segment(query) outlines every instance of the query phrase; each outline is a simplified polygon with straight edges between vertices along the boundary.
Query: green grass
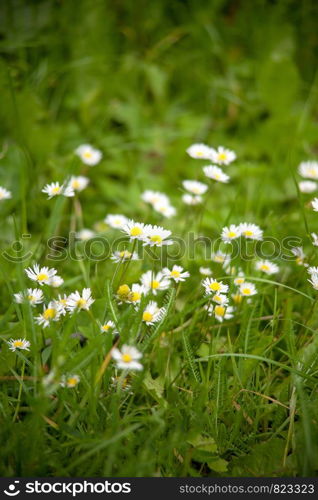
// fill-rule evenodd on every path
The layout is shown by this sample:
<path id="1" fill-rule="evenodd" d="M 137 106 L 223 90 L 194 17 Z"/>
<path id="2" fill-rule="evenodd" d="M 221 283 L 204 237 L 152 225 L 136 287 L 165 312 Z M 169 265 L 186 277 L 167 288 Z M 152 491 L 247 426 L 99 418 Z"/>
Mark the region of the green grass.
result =
<path id="1" fill-rule="evenodd" d="M 297 188 L 299 161 L 317 158 L 318 122 L 316 2 L 296 0 L 239 2 L 229 0 L 128 2 L 102 0 L 38 1 L 2 1 L 0 9 L 0 129 L 0 185 L 12 191 L 12 200 L 1 201 L 0 270 L 0 474 L 4 476 L 311 476 L 318 472 L 318 381 L 316 292 L 307 281 L 307 271 L 290 257 L 290 247 L 303 245 L 307 264 L 318 265 L 316 251 L 309 233 L 318 232 L 317 215 L 308 205 L 314 195 L 301 194 Z M 96 262 L 91 258 L 75 259 L 68 242 L 59 241 L 60 260 L 54 260 L 46 241 L 53 236 L 68 237 L 70 229 L 93 228 L 112 212 L 152 224 L 161 224 L 186 241 L 187 252 L 175 261 L 164 253 L 163 264 L 147 255 L 140 261 L 132 261 L 120 282 L 136 283 L 144 271 L 178 263 L 192 274 L 181 286 L 161 293 L 158 300 L 169 312 L 151 329 L 141 325 L 141 312 L 117 303 L 115 295 L 122 271 L 108 258 Z M 208 266 L 234 290 L 233 279 L 204 255 L 203 246 L 190 239 L 207 235 L 214 243 L 225 225 L 246 220 L 261 225 L 267 238 L 276 238 L 275 262 L 280 266 L 279 274 L 265 278 L 254 271 L 253 260 L 236 257 L 232 265 L 240 266 L 257 286 L 258 294 L 238 308 L 233 318 L 221 323 L 207 316 L 199 266 Z M 95 299 L 89 315 L 83 311 L 42 330 L 33 319 L 42 310 L 13 302 L 13 293 L 32 286 L 23 269 L 34 262 L 56 268 L 65 281 L 59 290 L 43 287 L 47 299 L 89 286 Z M 220 143 L 236 151 L 238 159 L 224 170 L 232 177 L 229 185 L 212 183 L 204 205 L 190 210 L 181 200 L 183 179 L 205 180 L 201 167 L 206 163 L 192 159 L 184 152 L 192 143 L 201 141 L 217 147 Z M 113 319 L 120 333 L 119 345 L 132 342 L 143 354 L 144 371 L 129 373 L 127 381 L 110 358 L 112 336 L 100 333 L 97 321 Z M 46 183 L 82 173 L 90 178 L 90 186 L 74 199 L 47 200 L 41 190 Z M 166 192 L 179 213 L 176 217 L 164 220 L 141 201 L 140 195 L 146 188 Z M 102 162 L 93 168 L 85 168 L 72 152 L 80 144 L 89 142 L 104 152 Z M 32 343 L 30 351 L 9 352 L 7 339 L 25 337 Z M 59 387 L 60 377 L 67 372 L 80 375 L 80 384 L 74 389 Z M 109 228 L 99 234 L 111 244 L 121 234 Z M 53 382 L 44 387 L 43 378 L 54 372 Z M 81 255 L 84 244 L 77 241 L 74 248 Z M 84 343 L 72 335 L 76 331 L 87 338 Z M 284 242 L 286 259 L 276 250 Z M 251 244 L 241 252 L 256 252 Z M 271 252 L 271 245 L 267 242 L 262 251 Z"/>

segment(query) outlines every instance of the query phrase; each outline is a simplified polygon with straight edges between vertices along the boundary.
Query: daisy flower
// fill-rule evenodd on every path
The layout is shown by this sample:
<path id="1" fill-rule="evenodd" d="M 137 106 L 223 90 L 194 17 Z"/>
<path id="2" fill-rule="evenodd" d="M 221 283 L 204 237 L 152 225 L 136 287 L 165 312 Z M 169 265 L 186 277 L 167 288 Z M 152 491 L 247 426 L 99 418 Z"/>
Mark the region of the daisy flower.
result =
<path id="1" fill-rule="evenodd" d="M 311 193 L 317 190 L 318 185 L 316 182 L 312 181 L 302 181 L 298 183 L 299 189 L 302 193 Z"/>
<path id="2" fill-rule="evenodd" d="M 206 305 L 205 308 L 206 309 L 209 316 L 211 316 L 214 314 L 215 318 L 220 322 L 223 322 L 223 320 L 231 319 L 233 316 L 234 307 L 230 306 L 219 305 L 213 306 L 211 303 L 210 305 Z"/>
<path id="3" fill-rule="evenodd" d="M 51 277 L 48 284 L 53 287 L 56 288 L 60 287 L 64 282 L 63 278 L 57 275 L 55 275 Z"/>
<path id="4" fill-rule="evenodd" d="M 72 375 L 64 376 L 66 375 L 62 376 L 62 378 L 60 384 L 63 387 L 72 388 L 76 387 L 79 383 L 80 382 L 80 378 L 79 376 L 75 374 L 70 374 Z"/>
<path id="5" fill-rule="evenodd" d="M 234 280 L 234 284 L 237 286 L 239 286 L 245 282 L 245 277 L 243 272 L 239 272 L 237 276 Z"/>
<path id="6" fill-rule="evenodd" d="M 219 146 L 216 150 L 212 149 L 212 152 L 210 157 L 212 161 L 218 164 L 219 165 L 227 165 L 234 161 L 236 158 L 236 154 L 232 151 L 223 147 L 224 146 Z"/>
<path id="7" fill-rule="evenodd" d="M 131 303 L 136 305 L 140 303 L 142 296 L 145 292 L 145 290 L 143 286 L 139 284 L 133 284 L 131 287 L 131 289 L 127 299 L 127 301 Z"/>
<path id="8" fill-rule="evenodd" d="M 224 243 L 229 243 L 233 240 L 239 238 L 241 235 L 241 227 L 233 224 L 232 224 L 228 227 L 224 227 L 222 230 L 221 235 L 221 239 L 222 239 Z"/>
<path id="9" fill-rule="evenodd" d="M 210 159 L 211 157 L 212 152 L 212 148 L 211 148 L 204 144 L 200 143 L 191 145 L 186 151 L 190 157 L 197 159 Z"/>
<path id="10" fill-rule="evenodd" d="M 311 233 L 311 236 L 313 240 L 312 242 L 314 246 L 318 246 L 318 235 L 315 233 Z"/>
<path id="11" fill-rule="evenodd" d="M 217 251 L 211 255 L 211 260 L 214 262 L 222 264 L 223 266 L 227 266 L 230 262 L 231 261 L 231 257 L 227 254 L 221 251 Z"/>
<path id="12" fill-rule="evenodd" d="M 169 218 L 175 215 L 176 215 L 176 209 L 172 206 L 168 204 L 160 202 L 158 202 L 153 205 L 154 210 L 159 213 L 163 215 L 164 217 Z"/>
<path id="13" fill-rule="evenodd" d="M 93 148 L 91 145 L 87 144 L 82 144 L 84 145 L 80 145 L 75 151 L 75 154 L 80 158 L 83 163 L 90 166 L 94 166 L 100 162 L 102 158 L 102 154 L 100 150 Z"/>
<path id="14" fill-rule="evenodd" d="M 139 258 L 138 253 L 134 252 L 135 253 L 132 253 L 127 250 L 122 250 L 124 251 L 116 251 L 112 254 L 111 259 L 112 260 L 117 263 L 118 263 L 129 260 L 138 260 Z"/>
<path id="15" fill-rule="evenodd" d="M 212 270 L 210 268 L 201 266 L 199 269 L 199 272 L 203 275 L 207 276 L 211 276 L 212 274 Z"/>
<path id="16" fill-rule="evenodd" d="M 116 326 L 115 323 L 113 321 L 109 320 L 108 322 L 101 324 L 100 325 L 100 331 L 103 333 L 110 333 L 114 334 L 118 333 L 116 329 L 115 330 Z"/>
<path id="17" fill-rule="evenodd" d="M 257 240 L 262 240 L 263 238 L 263 232 L 258 225 L 244 222 L 239 225 L 239 228 L 241 232 L 241 235 L 248 239 Z"/>
<path id="18" fill-rule="evenodd" d="M 116 293 L 116 296 L 120 303 L 128 301 L 131 291 L 130 287 L 126 284 L 121 284 L 123 285 L 120 285 Z"/>
<path id="19" fill-rule="evenodd" d="M 79 231 L 75 233 L 75 237 L 79 240 L 83 241 L 87 241 L 95 237 L 95 232 L 89 229 L 84 228 Z"/>
<path id="20" fill-rule="evenodd" d="M 150 301 L 144 311 L 143 310 L 142 321 L 144 322 L 148 325 L 152 325 L 157 322 L 160 321 L 165 313 L 166 309 L 164 307 L 160 308 L 158 306 L 156 302 L 154 301 Z"/>
<path id="21" fill-rule="evenodd" d="M 58 297 L 58 298 L 55 302 L 58 304 L 59 310 L 61 314 L 62 315 L 66 315 L 67 311 L 67 308 L 66 310 L 68 296 L 65 293 L 63 296 L 59 294 Z"/>
<path id="22" fill-rule="evenodd" d="M 315 290 L 318 290 L 318 274 L 314 273 L 312 274 L 311 275 L 311 279 L 308 279 L 308 280 L 311 284 Z"/>
<path id="23" fill-rule="evenodd" d="M 44 298 L 42 290 L 36 288 L 36 289 L 29 288 L 25 291 L 24 291 L 14 294 L 14 296 L 16 303 L 18 303 L 29 302 L 32 307 L 36 306 L 37 304 L 41 304 L 44 300 Z"/>
<path id="24" fill-rule="evenodd" d="M 306 256 L 304 252 L 302 247 L 295 247 L 291 249 L 291 251 L 296 258 L 296 264 L 299 265 L 305 265 L 305 260 Z"/>
<path id="25" fill-rule="evenodd" d="M 0 201 L 10 199 L 12 198 L 12 194 L 11 191 L 8 190 L 3 187 L 0 186 Z"/>
<path id="26" fill-rule="evenodd" d="M 222 183 L 227 183 L 230 179 L 230 177 L 222 171 L 222 169 L 217 166 L 212 165 L 208 165 L 208 166 L 203 167 L 203 171 L 206 177 Z"/>
<path id="27" fill-rule="evenodd" d="M 169 268 L 164 268 L 162 272 L 163 272 L 163 274 L 169 278 L 173 279 L 175 282 L 179 282 L 183 281 L 190 276 L 190 272 L 184 271 L 182 267 L 175 264 L 171 270 L 167 269 Z"/>
<path id="28" fill-rule="evenodd" d="M 298 168 L 298 172 L 302 177 L 317 180 L 318 178 L 318 162 L 314 161 L 301 162 Z"/>
<path id="29" fill-rule="evenodd" d="M 185 204 L 190 205 L 197 205 L 202 203 L 203 202 L 203 198 L 202 197 L 197 195 L 192 195 L 187 193 L 182 195 L 182 200 Z"/>
<path id="30" fill-rule="evenodd" d="M 263 272 L 269 275 L 279 272 L 279 267 L 274 263 L 268 260 L 261 260 L 255 263 L 255 269 Z"/>
<path id="31" fill-rule="evenodd" d="M 308 274 L 312 275 L 313 274 L 317 274 L 318 276 L 318 267 L 316 266 L 312 266 L 307 269 Z"/>
<path id="32" fill-rule="evenodd" d="M 143 366 L 137 361 L 143 356 L 134 346 L 123 345 L 120 351 L 116 348 L 112 350 L 112 356 L 116 363 L 118 369 L 131 370 L 135 370 L 139 371 L 143 369 Z"/>
<path id="33" fill-rule="evenodd" d="M 69 182 L 69 186 L 75 191 L 79 192 L 85 189 L 88 185 L 90 181 L 87 177 L 81 176 L 72 176 Z"/>
<path id="34" fill-rule="evenodd" d="M 257 291 L 254 284 L 249 282 L 245 282 L 239 286 L 239 291 L 242 296 L 251 296 L 257 294 Z"/>
<path id="35" fill-rule="evenodd" d="M 84 288 L 82 292 L 82 296 L 78 291 L 76 291 L 68 296 L 66 307 L 69 312 L 74 312 L 77 310 L 89 310 L 90 306 L 93 304 L 94 300 L 91 295 L 91 289 L 89 288 Z"/>
<path id="36" fill-rule="evenodd" d="M 42 192 L 48 195 L 48 199 L 50 199 L 54 197 L 59 195 L 63 195 L 67 197 L 72 197 L 75 195 L 74 191 L 70 185 L 60 185 L 59 182 L 53 182 L 50 184 L 46 184 L 42 190 Z"/>
<path id="37" fill-rule="evenodd" d="M 212 297 L 212 301 L 215 302 L 220 305 L 227 305 L 229 300 L 227 296 L 223 294 L 216 294 Z"/>
<path id="38" fill-rule="evenodd" d="M 48 306 L 43 308 L 43 312 L 35 318 L 36 323 L 39 325 L 43 326 L 43 328 L 45 328 L 49 326 L 51 322 L 54 322 L 59 320 L 61 315 L 61 309 L 59 304 L 55 301 L 50 301 L 52 302 L 49 302 Z"/>
<path id="39" fill-rule="evenodd" d="M 42 286 L 44 284 L 50 285 L 50 282 L 52 278 L 56 275 L 57 271 L 53 268 L 44 267 L 40 268 L 38 264 L 34 264 L 33 267 L 26 268 L 25 271 L 29 279 L 30 279 L 37 282 L 38 284 Z"/>
<path id="40" fill-rule="evenodd" d="M 155 274 L 150 270 L 149 270 L 141 276 L 141 282 L 144 288 L 146 293 L 152 290 L 153 294 L 155 294 L 156 295 L 158 291 L 160 291 L 168 289 L 170 285 L 170 280 L 164 275 L 162 271 L 159 271 L 159 272 Z"/>
<path id="41" fill-rule="evenodd" d="M 318 198 L 314 198 L 311 202 L 312 207 L 314 211 L 318 211 Z"/>
<path id="42" fill-rule="evenodd" d="M 149 225 L 145 227 L 145 236 L 144 245 L 148 245 L 153 246 L 160 247 L 164 245 L 170 245 L 173 243 L 172 240 L 169 240 L 165 239 L 167 238 L 171 235 L 171 231 L 167 230 L 160 226 L 153 225 Z"/>
<path id="43" fill-rule="evenodd" d="M 9 349 L 13 352 L 15 352 L 17 349 L 22 350 L 29 350 L 30 344 L 30 342 L 25 339 L 11 339 L 8 341 Z"/>
<path id="44" fill-rule="evenodd" d="M 198 181 L 192 180 L 185 180 L 181 182 L 184 188 L 184 189 L 194 195 L 200 195 L 204 194 L 207 190 L 209 186 L 205 184 Z"/>
<path id="45" fill-rule="evenodd" d="M 123 229 L 123 227 L 129 222 L 128 218 L 123 215 L 119 214 L 108 214 L 104 220 L 104 222 L 110 227 L 116 229 Z"/>
<path id="46" fill-rule="evenodd" d="M 203 280 L 202 285 L 204 287 L 206 296 L 207 295 L 209 295 L 215 292 L 217 292 L 220 294 L 227 293 L 229 287 L 221 282 L 218 281 L 212 278 L 205 278 L 207 279 Z"/>
<path id="47" fill-rule="evenodd" d="M 146 190 L 141 195 L 141 199 L 145 202 L 154 205 L 158 203 L 169 205 L 170 205 L 170 201 L 167 195 L 158 191 Z"/>
<path id="48" fill-rule="evenodd" d="M 122 231 L 127 234 L 130 238 L 131 241 L 136 240 L 144 240 L 146 236 L 146 230 L 148 226 L 142 223 L 136 222 L 132 220 L 130 220 L 122 227 Z"/>

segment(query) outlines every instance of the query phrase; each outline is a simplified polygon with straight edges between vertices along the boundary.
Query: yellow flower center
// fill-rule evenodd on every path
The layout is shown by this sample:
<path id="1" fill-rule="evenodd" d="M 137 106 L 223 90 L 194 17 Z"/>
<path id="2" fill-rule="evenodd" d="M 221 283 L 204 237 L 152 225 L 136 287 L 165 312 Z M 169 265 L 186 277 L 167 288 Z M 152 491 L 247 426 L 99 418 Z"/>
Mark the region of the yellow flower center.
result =
<path id="1" fill-rule="evenodd" d="M 308 172 L 309 175 L 312 176 L 316 176 L 317 174 L 317 173 L 316 169 L 309 169 Z"/>
<path id="2" fill-rule="evenodd" d="M 92 154 L 90 151 L 87 151 L 83 153 L 83 156 L 88 159 L 92 158 L 93 155 Z"/>
<path id="3" fill-rule="evenodd" d="M 151 312 L 145 311 L 143 314 L 143 321 L 148 322 L 152 321 L 153 317 L 153 314 L 149 313 Z"/>
<path id="4" fill-rule="evenodd" d="M 196 155 L 200 157 L 204 156 L 203 155 L 203 152 L 201 151 L 197 151 Z"/>
<path id="5" fill-rule="evenodd" d="M 117 291 L 117 295 L 121 298 L 124 299 L 128 297 L 130 293 L 130 289 L 128 285 L 126 284 L 124 284 L 120 286 Z"/>
<path id="6" fill-rule="evenodd" d="M 87 303 L 87 301 L 85 299 L 81 298 L 76 302 L 77 307 L 79 308 L 83 308 Z"/>
<path id="7" fill-rule="evenodd" d="M 28 297 L 27 297 L 29 301 L 31 301 L 35 300 L 35 297 L 32 295 L 28 295 Z"/>
<path id="8" fill-rule="evenodd" d="M 179 278 L 181 273 L 179 271 L 175 270 L 172 270 L 174 271 L 170 271 L 172 272 L 170 273 L 172 277 L 177 278 Z"/>
<path id="9" fill-rule="evenodd" d="M 235 238 L 237 235 L 237 233 L 233 231 L 229 231 L 228 233 L 228 237 L 231 238 Z"/>
<path id="10" fill-rule="evenodd" d="M 227 159 L 227 154 L 223 152 L 224 153 L 219 153 L 218 155 L 218 159 L 219 161 L 223 161 Z"/>
<path id="11" fill-rule="evenodd" d="M 243 278 L 236 278 L 235 283 L 235 284 L 239 285 L 244 283 L 245 279 Z"/>
<path id="12" fill-rule="evenodd" d="M 232 296 L 234 303 L 239 304 L 241 303 L 243 298 L 242 295 L 238 294 L 236 294 Z"/>
<path id="13" fill-rule="evenodd" d="M 213 298 L 213 299 L 215 302 L 219 302 L 219 304 L 222 300 L 222 297 L 218 295 L 215 295 Z"/>
<path id="14" fill-rule="evenodd" d="M 23 347 L 23 341 L 17 340 L 13 342 L 13 346 L 16 347 L 20 348 Z"/>
<path id="15" fill-rule="evenodd" d="M 67 385 L 73 387 L 77 385 L 78 381 L 75 377 L 71 377 L 67 379 Z"/>
<path id="16" fill-rule="evenodd" d="M 141 296 L 142 295 L 138 292 L 131 292 L 129 295 L 129 300 L 132 302 L 136 302 L 140 300 Z"/>
<path id="17" fill-rule="evenodd" d="M 269 266 L 266 264 L 262 264 L 260 267 L 260 269 L 264 271 L 268 271 L 269 270 Z"/>
<path id="18" fill-rule="evenodd" d="M 196 187 L 193 187 L 192 190 L 193 193 L 196 194 L 200 194 L 200 188 Z"/>
<path id="19" fill-rule="evenodd" d="M 151 284 L 151 288 L 153 289 L 157 289 L 160 285 L 160 282 L 155 280 L 153 280 Z"/>
<path id="20" fill-rule="evenodd" d="M 129 251 L 125 250 L 123 251 L 121 251 L 119 255 L 121 259 L 122 258 L 130 258 L 132 254 Z"/>
<path id="21" fill-rule="evenodd" d="M 52 189 L 52 193 L 57 194 L 59 193 L 61 188 L 58 186 L 59 187 L 55 187 Z"/>
<path id="22" fill-rule="evenodd" d="M 125 363 L 130 363 L 132 361 L 132 357 L 131 355 L 126 353 L 127 354 L 123 354 L 122 357 L 122 361 Z"/>
<path id="23" fill-rule="evenodd" d="M 215 306 L 215 314 L 218 316 L 224 316 L 225 314 L 225 307 L 218 305 L 219 306 Z"/>
<path id="24" fill-rule="evenodd" d="M 136 226 L 132 228 L 131 227 L 130 234 L 132 236 L 138 236 L 142 234 L 142 229 L 140 227 Z"/>
<path id="25" fill-rule="evenodd" d="M 245 289 L 242 289 L 242 294 L 243 292 L 246 296 L 247 295 L 251 294 L 251 289 L 247 288 L 243 288 Z"/>
<path id="26" fill-rule="evenodd" d="M 48 280 L 48 275 L 44 273 L 41 273 L 37 275 L 36 279 L 39 281 L 44 281 Z"/>
<path id="27" fill-rule="evenodd" d="M 110 325 L 106 324 L 105 323 L 102 327 L 103 332 L 104 331 L 108 331 L 111 327 Z"/>
<path id="28" fill-rule="evenodd" d="M 216 282 L 212 282 L 214 283 L 210 283 L 209 288 L 214 291 L 216 291 L 220 290 L 221 286 L 220 283 Z"/>
<path id="29" fill-rule="evenodd" d="M 78 180 L 73 180 L 72 184 L 72 188 L 74 189 L 78 189 L 80 188 L 80 184 Z"/>
<path id="30" fill-rule="evenodd" d="M 250 230 L 247 230 L 243 232 L 244 235 L 248 237 L 249 236 L 253 236 L 254 232 Z"/>
<path id="31" fill-rule="evenodd" d="M 48 308 L 43 312 L 43 316 L 45 320 L 49 320 L 55 318 L 56 314 L 56 310 L 52 308 Z"/>
<path id="32" fill-rule="evenodd" d="M 215 262 L 218 262 L 223 263 L 224 261 L 224 257 L 220 256 L 215 256 Z"/>
<path id="33" fill-rule="evenodd" d="M 155 243 L 161 243 L 163 240 L 161 236 L 159 235 L 155 235 L 151 236 L 150 240 Z"/>
<path id="34" fill-rule="evenodd" d="M 221 175 L 216 173 L 214 176 L 215 179 L 218 180 L 219 180 L 221 176 L 219 176 Z"/>

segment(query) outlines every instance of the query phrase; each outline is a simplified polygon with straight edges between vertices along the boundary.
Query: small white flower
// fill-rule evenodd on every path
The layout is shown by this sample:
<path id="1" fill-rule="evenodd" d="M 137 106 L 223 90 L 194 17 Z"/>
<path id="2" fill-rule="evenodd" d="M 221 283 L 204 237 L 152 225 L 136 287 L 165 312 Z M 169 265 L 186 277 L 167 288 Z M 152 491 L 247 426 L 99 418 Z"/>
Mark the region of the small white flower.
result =
<path id="1" fill-rule="evenodd" d="M 315 233 L 311 233 L 312 238 L 313 240 L 312 242 L 314 246 L 318 246 L 318 235 Z"/>
<path id="2" fill-rule="evenodd" d="M 222 239 L 224 243 L 229 243 L 233 240 L 239 238 L 241 235 L 241 230 L 240 226 L 237 226 L 233 224 L 232 223 L 229 227 L 225 227 L 222 229 L 221 238 Z"/>
<path id="3" fill-rule="evenodd" d="M 137 361 L 143 356 L 134 346 L 123 345 L 120 351 L 116 348 L 112 350 L 112 355 L 113 359 L 117 362 L 117 368 L 127 370 L 135 370 L 139 371 L 143 369 L 143 366 Z"/>
<path id="4" fill-rule="evenodd" d="M 308 274 L 313 275 L 313 274 L 317 274 L 318 276 L 318 267 L 316 266 L 312 266 L 307 269 Z"/>
<path id="5" fill-rule="evenodd" d="M 316 182 L 312 181 L 302 181 L 298 183 L 299 189 L 302 193 L 311 193 L 317 190 L 318 186 L 318 185 Z"/>
<path id="6" fill-rule="evenodd" d="M 94 166 L 100 162 L 102 158 L 102 154 L 100 150 L 93 148 L 91 145 L 87 144 L 83 144 L 78 147 L 75 151 L 78 157 L 79 156 L 83 163 L 90 166 Z"/>
<path id="7" fill-rule="evenodd" d="M 168 240 L 165 238 L 167 238 L 171 235 L 171 231 L 167 230 L 160 226 L 153 225 L 147 225 L 149 226 L 145 226 L 145 232 L 144 245 L 148 245 L 153 246 L 160 247 L 164 245 L 170 245 L 173 243 L 172 240 Z"/>
<path id="8" fill-rule="evenodd" d="M 202 197 L 197 195 L 192 195 L 187 193 L 182 195 L 182 200 L 185 204 L 190 205 L 197 205 L 202 203 L 203 202 L 203 198 Z"/>
<path id="9" fill-rule="evenodd" d="M 12 193 L 8 190 L 3 187 L 0 186 L 0 201 L 10 199 L 12 198 Z"/>
<path id="10" fill-rule="evenodd" d="M 109 333 L 115 334 L 119 333 L 117 332 L 115 323 L 112 321 L 110 320 L 100 325 L 100 329 L 102 333 Z"/>
<path id="11" fill-rule="evenodd" d="M 78 385 L 80 381 L 80 377 L 79 376 L 75 374 L 70 374 L 72 375 L 62 376 L 60 384 L 63 387 L 69 388 L 73 388 L 77 386 Z"/>
<path id="12" fill-rule="evenodd" d="M 186 151 L 190 157 L 197 159 L 210 159 L 211 157 L 212 152 L 212 148 L 211 148 L 204 144 L 198 143 L 199 144 L 194 144 L 189 147 Z"/>
<path id="13" fill-rule="evenodd" d="M 244 280 L 244 283 L 240 285 L 239 290 L 240 294 L 243 296 L 251 296 L 257 294 L 257 291 L 254 284 L 249 282 L 245 282 Z"/>
<path id="14" fill-rule="evenodd" d="M 203 275 L 207 276 L 211 276 L 212 274 L 212 270 L 209 268 L 201 266 L 199 269 L 199 272 Z"/>
<path id="15" fill-rule="evenodd" d="M 169 278 L 173 279 L 175 282 L 179 282 L 183 281 L 190 276 L 190 272 L 184 271 L 182 267 L 177 265 L 174 265 L 172 269 L 164 268 L 162 272 L 163 272 L 163 274 Z"/>
<path id="16" fill-rule="evenodd" d="M 295 247 L 291 249 L 291 251 L 296 258 L 296 261 L 297 265 L 306 265 L 304 261 L 306 257 L 302 247 Z"/>
<path id="17" fill-rule="evenodd" d="M 248 223 L 244 222 L 239 225 L 240 231 L 241 231 L 241 235 L 248 239 L 257 240 L 262 240 L 263 238 L 263 232 L 260 228 L 260 227 L 255 224 L 251 223 Z"/>
<path id="18" fill-rule="evenodd" d="M 29 279 L 35 281 L 40 285 L 46 284 L 50 285 L 50 282 L 52 278 L 56 275 L 57 271 L 53 268 L 51 269 L 47 267 L 44 267 L 40 268 L 38 264 L 34 264 L 33 267 L 26 268 L 25 271 Z"/>
<path id="19" fill-rule="evenodd" d="M 158 306 L 156 302 L 154 301 L 150 301 L 144 311 L 143 310 L 142 321 L 144 322 L 148 325 L 152 325 L 157 322 L 160 321 L 165 313 L 166 309 L 164 307 L 160 308 Z"/>
<path id="20" fill-rule="evenodd" d="M 104 221 L 107 225 L 115 229 L 123 229 L 124 226 L 128 223 L 129 219 L 123 215 L 119 214 L 108 214 L 104 220 Z"/>
<path id="21" fill-rule="evenodd" d="M 135 253 L 132 253 L 127 250 L 124 250 L 120 251 L 116 251 L 112 254 L 111 259 L 112 260 L 117 263 L 118 263 L 129 260 L 129 261 L 138 260 L 139 258 L 138 253 L 134 252 Z"/>
<path id="22" fill-rule="evenodd" d="M 212 165 L 208 165 L 208 166 L 203 167 L 203 171 L 205 175 L 205 176 L 218 182 L 224 183 L 228 183 L 230 179 L 230 177 L 222 171 L 222 169 L 217 166 Z"/>
<path id="23" fill-rule="evenodd" d="M 154 205 L 158 203 L 168 205 L 170 205 L 170 201 L 167 195 L 157 191 L 147 190 L 142 193 L 141 198 L 144 202 Z"/>
<path id="24" fill-rule="evenodd" d="M 216 294 L 212 297 L 212 301 L 215 302 L 220 305 L 227 305 L 229 300 L 227 296 L 223 294 Z"/>
<path id="25" fill-rule="evenodd" d="M 48 195 L 48 199 L 50 199 L 54 197 L 59 195 L 63 195 L 67 197 L 72 197 L 75 195 L 74 191 L 71 187 L 70 185 L 60 185 L 59 182 L 53 182 L 50 184 L 46 184 L 44 188 L 43 187 L 42 192 Z"/>
<path id="26" fill-rule="evenodd" d="M 316 180 L 318 179 L 318 162 L 314 161 L 306 161 L 299 164 L 298 171 L 301 176 L 305 178 L 308 178 Z"/>
<path id="27" fill-rule="evenodd" d="M 238 286 L 239 286 L 245 282 L 245 277 L 243 272 L 241 271 L 240 271 L 235 279 L 233 280 L 235 285 Z"/>
<path id="28" fill-rule="evenodd" d="M 311 279 L 308 279 L 308 280 L 311 284 L 315 290 L 318 290 L 318 274 L 313 273 L 311 276 Z"/>
<path id="29" fill-rule="evenodd" d="M 158 202 L 153 205 L 154 210 L 162 215 L 167 218 L 174 217 L 172 216 L 176 215 L 176 210 L 173 206 L 160 202 Z"/>
<path id="30" fill-rule="evenodd" d="M 192 180 L 184 180 L 182 183 L 185 190 L 189 192 L 194 195 L 200 195 L 204 194 L 207 190 L 209 186 L 205 184 L 198 181 Z"/>
<path id="31" fill-rule="evenodd" d="M 65 293 L 63 296 L 59 294 L 58 297 L 58 299 L 54 302 L 56 302 L 59 308 L 61 315 L 66 315 L 67 311 L 67 308 L 66 310 L 68 296 Z"/>
<path id="32" fill-rule="evenodd" d="M 314 198 L 311 202 L 312 207 L 314 211 L 318 211 L 318 198 Z"/>
<path id="33" fill-rule="evenodd" d="M 28 288 L 27 290 L 14 294 L 15 301 L 18 303 L 29 302 L 32 307 L 36 306 L 37 304 L 41 304 L 44 300 L 44 298 L 42 290 L 35 288 L 37 289 Z"/>
<path id="34" fill-rule="evenodd" d="M 36 323 L 44 328 L 48 327 L 51 323 L 51 322 L 55 322 L 59 320 L 61 315 L 61 309 L 60 304 L 56 301 L 52 301 L 50 302 L 49 302 L 48 306 L 43 308 L 43 312 L 35 318 Z"/>
<path id="35" fill-rule="evenodd" d="M 91 289 L 89 288 L 84 288 L 82 292 L 82 296 L 78 291 L 74 291 L 76 292 L 70 294 L 67 300 L 66 309 L 72 313 L 73 312 L 77 310 L 89 310 L 90 306 L 93 304 L 94 300 L 91 295 Z"/>
<path id="36" fill-rule="evenodd" d="M 95 237 L 96 233 L 93 231 L 89 229 L 84 228 L 79 231 L 75 233 L 75 237 L 80 240 L 83 241 L 87 241 Z"/>
<path id="37" fill-rule="evenodd" d="M 207 311 L 209 316 L 211 316 L 214 314 L 215 318 L 220 322 L 222 322 L 225 320 L 230 319 L 234 316 L 233 315 L 234 308 L 231 306 L 218 305 L 214 306 L 211 303 L 210 305 L 206 305 L 205 308 Z"/>
<path id="38" fill-rule="evenodd" d="M 7 342 L 9 346 L 9 349 L 14 352 L 18 349 L 23 350 L 29 350 L 30 344 L 30 342 L 25 339 L 11 339 Z"/>
<path id="39" fill-rule="evenodd" d="M 234 161 L 236 158 L 236 154 L 232 151 L 223 147 L 224 146 L 219 146 L 216 151 L 213 148 L 212 152 L 211 157 L 210 157 L 213 162 L 218 164 L 219 165 L 227 165 Z"/>
<path id="40" fill-rule="evenodd" d="M 231 260 L 231 256 L 221 251 L 217 251 L 211 255 L 211 260 L 214 262 L 222 264 L 224 268 L 225 267 L 228 266 Z"/>
<path id="41" fill-rule="evenodd" d="M 226 285 L 221 281 L 220 282 L 212 278 L 207 278 L 203 280 L 202 285 L 203 286 L 205 290 L 205 294 L 208 295 L 212 294 L 216 292 L 219 294 L 227 293 L 229 287 Z"/>
<path id="42" fill-rule="evenodd" d="M 274 263 L 268 260 L 261 260 L 257 262 L 256 262 L 255 266 L 256 270 L 259 270 L 269 275 L 274 274 L 279 272 L 279 267 Z"/>
<path id="43" fill-rule="evenodd" d="M 170 281 L 161 271 L 153 274 L 151 270 L 149 270 L 141 276 L 141 282 L 144 288 L 146 293 L 152 290 L 153 294 L 155 294 L 156 295 L 158 291 L 160 291 L 168 289 L 170 285 Z"/>
<path id="44" fill-rule="evenodd" d="M 145 224 L 131 220 L 130 220 L 122 227 L 122 231 L 127 234 L 130 238 L 131 241 L 136 240 L 145 240 L 146 236 L 146 231 L 148 227 Z"/>
<path id="45" fill-rule="evenodd" d="M 63 278 L 57 275 L 53 275 L 55 276 L 51 277 L 48 284 L 53 287 L 56 288 L 60 287 L 64 282 Z"/>
<path id="46" fill-rule="evenodd" d="M 85 189 L 88 185 L 90 181 L 87 177 L 81 176 L 72 176 L 69 182 L 69 186 L 75 191 L 79 192 Z"/>
<path id="47" fill-rule="evenodd" d="M 135 305 L 136 305 L 140 303 L 142 296 L 142 295 L 146 293 L 144 286 L 136 283 L 131 286 L 131 290 L 126 301 Z"/>

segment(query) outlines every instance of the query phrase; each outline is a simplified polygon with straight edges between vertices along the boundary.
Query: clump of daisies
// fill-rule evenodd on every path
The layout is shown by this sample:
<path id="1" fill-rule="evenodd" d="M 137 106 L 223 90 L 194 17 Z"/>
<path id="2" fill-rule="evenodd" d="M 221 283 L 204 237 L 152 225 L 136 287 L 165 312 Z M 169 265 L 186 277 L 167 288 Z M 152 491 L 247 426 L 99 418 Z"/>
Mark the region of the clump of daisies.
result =
<path id="1" fill-rule="evenodd" d="M 236 158 L 235 152 L 223 147 L 224 146 L 219 146 L 215 149 L 204 144 L 193 144 L 187 149 L 187 153 L 193 158 L 198 159 L 210 160 L 218 165 L 228 165 L 233 162 Z"/>
<path id="2" fill-rule="evenodd" d="M 81 145 L 75 150 L 75 154 L 80 158 L 83 163 L 89 166 L 94 166 L 98 164 L 101 160 L 102 158 L 102 152 L 89 144 L 82 144 L 84 145 Z"/>

